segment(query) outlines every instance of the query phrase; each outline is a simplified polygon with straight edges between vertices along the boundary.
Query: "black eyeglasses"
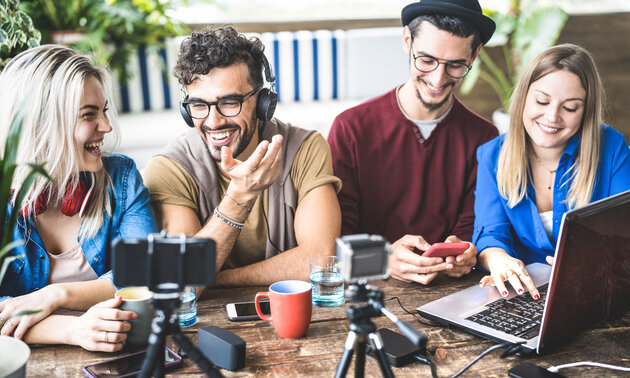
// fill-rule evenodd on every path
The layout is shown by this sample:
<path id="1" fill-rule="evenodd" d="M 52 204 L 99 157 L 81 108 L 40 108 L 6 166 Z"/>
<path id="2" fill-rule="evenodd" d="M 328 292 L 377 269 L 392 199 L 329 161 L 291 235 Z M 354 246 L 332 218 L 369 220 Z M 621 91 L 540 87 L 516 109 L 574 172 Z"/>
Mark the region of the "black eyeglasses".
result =
<path id="1" fill-rule="evenodd" d="M 195 119 L 205 119 L 209 115 L 211 106 L 216 106 L 218 113 L 225 117 L 234 117 L 240 114 L 243 102 L 258 92 L 263 87 L 258 87 L 240 98 L 225 98 L 212 102 L 208 102 L 198 99 L 194 101 L 183 101 L 182 103 L 190 116 Z"/>
<path id="2" fill-rule="evenodd" d="M 452 61 L 441 59 L 428 55 L 418 55 L 417 57 L 411 49 L 411 54 L 414 59 L 414 66 L 420 71 L 426 73 L 434 71 L 440 64 L 444 64 L 446 68 L 446 72 L 450 77 L 458 79 L 467 75 L 472 66 L 470 66 L 462 62 Z M 411 41 L 413 47 L 413 38 Z"/>

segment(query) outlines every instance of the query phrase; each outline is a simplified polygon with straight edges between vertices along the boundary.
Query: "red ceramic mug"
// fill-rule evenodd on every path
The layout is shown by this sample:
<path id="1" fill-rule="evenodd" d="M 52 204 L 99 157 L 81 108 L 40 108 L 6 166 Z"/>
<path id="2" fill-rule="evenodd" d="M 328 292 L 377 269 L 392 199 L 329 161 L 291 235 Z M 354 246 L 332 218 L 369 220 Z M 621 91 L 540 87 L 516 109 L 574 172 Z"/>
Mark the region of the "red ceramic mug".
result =
<path id="1" fill-rule="evenodd" d="M 272 322 L 279 336 L 286 338 L 298 338 L 303 336 L 306 332 L 310 324 L 312 311 L 312 291 L 310 283 L 304 281 L 292 280 L 280 281 L 270 285 L 268 292 L 260 292 L 255 295 L 255 303 L 256 311 L 261 319 L 267 321 Z M 270 316 L 263 314 L 260 307 L 260 298 L 268 297 L 270 304 Z"/>

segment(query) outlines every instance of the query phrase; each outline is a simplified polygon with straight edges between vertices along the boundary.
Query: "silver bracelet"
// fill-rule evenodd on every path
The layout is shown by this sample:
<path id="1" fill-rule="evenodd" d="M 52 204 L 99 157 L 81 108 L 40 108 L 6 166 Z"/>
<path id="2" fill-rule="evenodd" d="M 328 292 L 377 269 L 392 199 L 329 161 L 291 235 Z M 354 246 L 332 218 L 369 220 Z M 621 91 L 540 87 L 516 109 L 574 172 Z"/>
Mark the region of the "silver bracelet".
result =
<path id="1" fill-rule="evenodd" d="M 232 201 L 235 204 L 239 207 L 246 210 L 250 212 L 252 211 L 252 208 L 248 208 L 248 207 L 242 204 L 241 204 L 235 200 L 225 192 L 224 195 L 224 197 L 226 197 Z"/>
<path id="2" fill-rule="evenodd" d="M 238 229 L 241 230 L 245 227 L 245 223 L 238 222 L 232 219 L 221 213 L 218 209 L 218 207 L 216 207 L 213 212 L 215 216 L 225 223 L 230 226 Z"/>

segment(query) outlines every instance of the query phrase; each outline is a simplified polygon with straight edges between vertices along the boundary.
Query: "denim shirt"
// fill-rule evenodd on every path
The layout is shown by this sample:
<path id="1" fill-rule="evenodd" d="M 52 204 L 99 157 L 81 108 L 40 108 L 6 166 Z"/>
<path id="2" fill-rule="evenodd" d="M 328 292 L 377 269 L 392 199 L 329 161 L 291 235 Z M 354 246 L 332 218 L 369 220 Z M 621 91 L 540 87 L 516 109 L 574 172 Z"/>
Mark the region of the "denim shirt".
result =
<path id="1" fill-rule="evenodd" d="M 490 247 L 502 248 L 512 256 L 519 259 L 524 263 L 540 262 L 545 263 L 545 257 L 554 255 L 561 222 L 564 213 L 571 210 L 566 202 L 567 195 L 572 182 L 569 169 L 576 161 L 579 151 L 580 137 L 579 132 L 570 139 L 561 157 L 557 168 L 553 190 L 553 217 L 552 240 L 547 236 L 536 204 L 535 193 L 532 183 L 528 182 L 527 193 L 523 200 L 512 208 L 507 205 L 507 201 L 499 194 L 497 180 L 498 158 L 505 135 L 500 136 L 479 147 L 477 152 L 478 168 L 475 195 L 475 224 L 472 242 L 476 245 L 479 253 Z M 592 202 L 626 191 L 630 189 L 630 150 L 622 135 L 609 126 L 602 125 L 602 147 L 595 184 L 591 199 Z"/>
<path id="2" fill-rule="evenodd" d="M 133 160 L 123 155 L 115 154 L 103 157 L 104 168 L 109 174 L 112 184 L 110 188 L 110 201 L 112 208 L 111 216 L 105 213 L 103 225 L 96 235 L 90 238 L 84 238 L 81 247 L 87 261 L 99 278 L 104 278 L 113 283 L 113 275 L 111 270 L 111 241 L 116 238 L 144 238 L 150 233 L 156 232 L 157 228 L 149 202 L 149 193 Z M 32 217 L 26 218 L 20 216 L 14 231 L 14 240 L 24 240 L 24 244 L 12 250 L 9 255 L 25 255 L 11 263 L 1 285 L 0 296 L 18 296 L 33 292 L 47 285 L 49 276 L 49 259 Z"/>

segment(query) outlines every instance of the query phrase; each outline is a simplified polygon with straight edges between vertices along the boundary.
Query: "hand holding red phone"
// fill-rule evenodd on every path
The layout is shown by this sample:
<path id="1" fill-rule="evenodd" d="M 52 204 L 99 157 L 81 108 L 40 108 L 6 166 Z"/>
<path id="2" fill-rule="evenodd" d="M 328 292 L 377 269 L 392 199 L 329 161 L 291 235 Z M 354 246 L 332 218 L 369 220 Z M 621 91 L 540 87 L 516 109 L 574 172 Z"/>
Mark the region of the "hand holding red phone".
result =
<path id="1" fill-rule="evenodd" d="M 463 242 L 455 242 L 453 243 L 435 243 L 428 248 L 422 255 L 426 257 L 439 257 L 456 256 L 462 254 L 471 246 L 467 243 Z"/>
<path id="2" fill-rule="evenodd" d="M 401 238 L 392 244 L 392 252 L 389 258 L 389 270 L 392 277 L 399 280 L 409 282 L 415 282 L 427 285 L 437 277 L 439 271 L 444 270 L 444 263 L 443 258 L 429 258 L 421 256 L 420 253 L 425 250 L 430 246 L 422 236 L 416 235 L 406 235 Z M 415 254 L 414 250 L 422 251 Z"/>
<path id="3" fill-rule="evenodd" d="M 444 259 L 447 265 L 444 273 L 451 277 L 460 277 L 470 272 L 477 263 L 477 250 L 474 244 L 462 241 L 460 238 L 454 235 L 450 235 L 445 240 L 445 244 L 449 244 L 466 245 L 466 249 L 462 253 L 455 255 L 447 255 Z"/>

